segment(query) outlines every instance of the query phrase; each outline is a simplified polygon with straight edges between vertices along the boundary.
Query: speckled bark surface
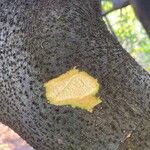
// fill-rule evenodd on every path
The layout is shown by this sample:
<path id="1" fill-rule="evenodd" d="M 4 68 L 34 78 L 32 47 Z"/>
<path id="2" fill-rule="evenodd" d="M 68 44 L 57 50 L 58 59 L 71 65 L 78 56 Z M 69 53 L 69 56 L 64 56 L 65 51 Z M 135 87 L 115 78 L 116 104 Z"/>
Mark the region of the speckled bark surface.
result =
<path id="1" fill-rule="evenodd" d="M 1 0 L 0 3 L 0 92 L 0 121 L 8 125 L 37 150 L 120 150 L 125 149 L 142 150 L 140 149 L 149 150 L 150 148 L 150 79 L 150 75 L 138 65 L 110 34 L 107 30 L 105 25 L 102 20 L 98 18 L 97 2 L 88 0 L 25 0 Z M 46 103 L 44 92 L 43 83 L 48 80 L 67 71 L 74 66 L 86 71 L 99 80 L 102 86 L 99 94 L 103 100 L 103 103 L 95 107 L 94 112 L 90 113 L 86 111 L 69 107 L 58 107 Z M 126 136 L 131 133 L 131 138 L 126 139 Z"/>

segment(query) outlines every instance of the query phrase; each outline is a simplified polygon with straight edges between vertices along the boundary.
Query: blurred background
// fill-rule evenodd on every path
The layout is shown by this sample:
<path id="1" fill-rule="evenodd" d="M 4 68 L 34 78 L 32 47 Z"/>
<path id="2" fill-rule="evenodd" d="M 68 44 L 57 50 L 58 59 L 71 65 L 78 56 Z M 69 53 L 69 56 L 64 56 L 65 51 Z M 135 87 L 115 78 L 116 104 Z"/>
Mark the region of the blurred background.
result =
<path id="1" fill-rule="evenodd" d="M 150 1 L 148 2 L 144 1 L 141 3 L 142 0 L 134 0 L 134 4 L 129 2 L 133 0 L 101 0 L 101 6 L 102 10 L 101 14 L 103 17 L 103 19 L 107 25 L 107 26 L 109 30 L 115 38 L 119 39 L 118 40 L 125 50 L 127 50 L 136 61 L 148 71 L 150 72 L 150 32 L 149 34 L 150 26 Z"/>
<path id="2" fill-rule="evenodd" d="M 150 4 L 148 5 L 149 2 L 142 1 L 142 3 L 137 3 L 142 0 L 137 0 L 138 1 L 136 4 L 136 0 L 132 3 L 131 0 L 119 0 L 100 0 L 101 14 L 109 30 L 115 38 L 117 38 L 120 43 L 124 48 L 124 49 L 128 51 L 135 60 L 146 70 L 150 72 L 150 40 L 149 36 L 150 25 L 149 20 L 150 22 Z M 9 128 L 0 123 L 0 150 L 33 150 L 33 148 L 31 147 L 13 131 Z"/>

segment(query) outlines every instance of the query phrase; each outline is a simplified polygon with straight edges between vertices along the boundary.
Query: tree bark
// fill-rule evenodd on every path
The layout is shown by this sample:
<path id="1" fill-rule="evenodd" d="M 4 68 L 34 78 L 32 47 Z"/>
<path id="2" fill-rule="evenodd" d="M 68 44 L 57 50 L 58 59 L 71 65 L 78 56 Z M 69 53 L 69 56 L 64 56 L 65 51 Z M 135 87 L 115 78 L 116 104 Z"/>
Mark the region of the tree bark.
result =
<path id="1" fill-rule="evenodd" d="M 105 24 L 99 16 L 99 8 L 96 0 L 10 0 L 0 0 L 0 35 L 0 121 L 9 126 L 37 150 L 72 150 L 121 150 L 127 147 L 137 150 L 146 150 L 150 149 L 150 114 L 150 75 L 138 65 L 132 57 L 122 48 L 118 42 L 108 31 Z M 81 70 L 83 70 L 94 76 L 101 84 L 101 89 L 99 95 L 103 101 L 100 105 L 96 106 L 92 113 L 79 109 L 74 109 L 69 106 L 56 106 L 48 104 L 45 98 L 43 83 L 50 79 L 59 75 L 74 67 L 75 65 Z M 131 133 L 131 139 L 126 136 Z"/>

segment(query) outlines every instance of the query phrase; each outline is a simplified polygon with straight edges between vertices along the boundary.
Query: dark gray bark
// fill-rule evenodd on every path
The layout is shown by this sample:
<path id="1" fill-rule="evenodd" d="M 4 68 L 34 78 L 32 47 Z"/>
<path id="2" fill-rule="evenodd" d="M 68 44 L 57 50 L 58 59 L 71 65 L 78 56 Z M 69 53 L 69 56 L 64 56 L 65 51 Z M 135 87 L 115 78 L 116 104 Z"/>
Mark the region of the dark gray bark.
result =
<path id="1" fill-rule="evenodd" d="M 72 150 L 120 150 L 131 147 L 136 150 L 146 150 L 150 149 L 150 91 L 150 75 L 138 65 L 135 61 L 119 44 L 106 29 L 106 26 L 99 16 L 97 0 L 27 0 L 0 0 L 0 27 L 1 33 L 0 44 L 0 121 L 9 126 L 37 150 Z M 53 105 L 47 104 L 44 95 L 43 83 L 48 80 L 65 72 L 75 66 L 86 71 L 98 79 L 101 84 L 101 90 L 99 94 L 103 101 L 103 103 L 95 107 L 94 112 L 90 113 L 86 111 L 65 106 L 59 107 Z M 132 133 L 131 138 L 125 139 L 129 133 Z"/>

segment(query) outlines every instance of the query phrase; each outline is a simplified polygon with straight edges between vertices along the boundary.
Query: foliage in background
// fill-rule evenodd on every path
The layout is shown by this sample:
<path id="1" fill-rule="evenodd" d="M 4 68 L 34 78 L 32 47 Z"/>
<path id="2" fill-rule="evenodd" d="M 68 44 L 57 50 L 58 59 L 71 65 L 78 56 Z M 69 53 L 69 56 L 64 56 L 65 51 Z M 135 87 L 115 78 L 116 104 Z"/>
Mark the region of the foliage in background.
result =
<path id="1" fill-rule="evenodd" d="M 141 24 L 136 17 L 133 10 L 132 6 L 127 6 L 127 7 L 117 10 L 113 11 L 103 18 L 111 32 L 115 35 L 121 44 L 136 60 L 140 64 L 147 70 L 150 71 L 150 40 L 144 29 Z M 102 7 L 103 11 L 107 11 L 111 9 L 113 6 L 113 4 L 108 0 L 103 0 L 102 3 Z"/>

